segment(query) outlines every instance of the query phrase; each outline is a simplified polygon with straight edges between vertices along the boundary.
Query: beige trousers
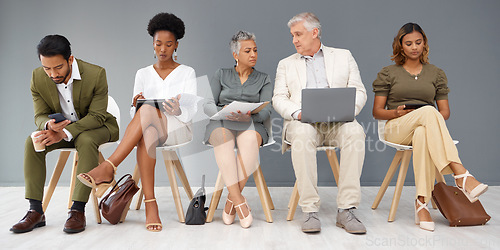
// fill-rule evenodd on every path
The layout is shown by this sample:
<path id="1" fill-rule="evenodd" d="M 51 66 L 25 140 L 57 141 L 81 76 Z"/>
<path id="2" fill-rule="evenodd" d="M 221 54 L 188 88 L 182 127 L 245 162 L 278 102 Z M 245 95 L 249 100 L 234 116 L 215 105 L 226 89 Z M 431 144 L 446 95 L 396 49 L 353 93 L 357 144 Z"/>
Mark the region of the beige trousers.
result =
<path id="1" fill-rule="evenodd" d="M 299 203 L 304 213 L 313 212 L 318 212 L 320 205 L 320 199 L 317 186 L 317 167 L 316 150 L 317 146 L 325 145 L 339 147 L 340 149 L 340 166 L 337 201 L 338 208 L 345 209 L 358 206 L 361 200 L 360 185 L 360 177 L 365 155 L 365 134 L 361 125 L 355 119 L 353 122 L 341 123 L 319 123 L 313 124 L 303 123 L 299 121 L 291 121 L 287 126 L 285 138 L 292 144 L 291 149 L 291 156 L 296 178 L 299 195 Z"/>
<path id="2" fill-rule="evenodd" d="M 385 128 L 385 136 L 387 141 L 399 144 L 413 146 L 413 165 L 415 178 L 416 196 L 424 196 L 426 202 L 430 199 L 432 191 L 434 187 L 435 173 L 435 168 L 444 175 L 453 173 L 448 165 L 452 162 L 461 163 L 459 158 L 457 149 L 450 135 L 443 117 L 433 106 L 426 106 L 415 110 L 403 116 L 387 121 Z"/>

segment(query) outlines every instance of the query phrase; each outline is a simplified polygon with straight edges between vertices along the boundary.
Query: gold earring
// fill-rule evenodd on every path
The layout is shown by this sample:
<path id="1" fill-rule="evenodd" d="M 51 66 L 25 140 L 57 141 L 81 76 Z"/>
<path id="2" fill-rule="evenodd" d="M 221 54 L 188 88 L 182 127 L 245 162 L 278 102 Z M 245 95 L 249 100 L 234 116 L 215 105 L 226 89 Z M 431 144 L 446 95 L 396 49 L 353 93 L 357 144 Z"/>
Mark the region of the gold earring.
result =
<path id="1" fill-rule="evenodd" d="M 174 53 L 174 60 L 177 60 L 177 51 L 175 48 Z"/>

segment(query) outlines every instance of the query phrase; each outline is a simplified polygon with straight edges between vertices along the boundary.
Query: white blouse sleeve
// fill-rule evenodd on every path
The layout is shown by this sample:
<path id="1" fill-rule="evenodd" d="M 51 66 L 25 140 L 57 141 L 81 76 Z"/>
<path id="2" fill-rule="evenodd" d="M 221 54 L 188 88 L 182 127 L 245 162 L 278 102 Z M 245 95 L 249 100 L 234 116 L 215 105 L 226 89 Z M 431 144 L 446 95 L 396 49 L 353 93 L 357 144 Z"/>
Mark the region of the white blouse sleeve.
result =
<path id="1" fill-rule="evenodd" d="M 189 102 L 189 105 L 183 105 L 182 97 L 183 93 L 194 95 L 196 96 L 197 94 L 197 86 L 196 75 L 194 69 L 190 68 L 190 72 L 187 75 L 184 81 L 184 91 L 179 95 L 181 95 L 180 99 L 181 105 L 180 107 L 181 111 L 181 115 L 177 116 L 177 118 L 181 121 L 185 123 L 190 121 L 193 118 L 197 111 L 197 102 Z"/>
<path id="2" fill-rule="evenodd" d="M 130 111 L 131 118 L 133 118 L 135 114 L 136 110 L 136 107 L 133 106 L 133 98 L 138 94 L 144 91 L 144 83 L 142 75 L 140 72 L 140 70 L 138 70 L 136 74 L 135 79 L 134 88 L 132 98 L 132 103 Z"/>

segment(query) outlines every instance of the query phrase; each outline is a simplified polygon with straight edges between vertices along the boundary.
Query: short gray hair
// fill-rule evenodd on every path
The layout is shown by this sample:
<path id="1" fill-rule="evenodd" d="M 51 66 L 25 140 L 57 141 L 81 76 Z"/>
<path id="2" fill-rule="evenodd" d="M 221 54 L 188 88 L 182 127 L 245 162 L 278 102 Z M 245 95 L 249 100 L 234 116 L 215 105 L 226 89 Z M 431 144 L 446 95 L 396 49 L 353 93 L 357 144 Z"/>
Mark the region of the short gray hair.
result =
<path id="1" fill-rule="evenodd" d="M 241 48 L 241 45 L 240 41 L 249 40 L 253 40 L 255 43 L 256 39 L 255 34 L 246 31 L 240 30 L 231 38 L 230 45 L 231 52 L 235 53 L 238 55 Z"/>
<path id="2" fill-rule="evenodd" d="M 318 18 L 314 13 L 309 12 L 305 12 L 296 15 L 289 20 L 287 25 L 290 28 L 296 24 L 296 23 L 304 21 L 303 26 L 309 31 L 313 30 L 315 28 L 319 29 L 318 30 L 318 37 L 321 38 L 321 26 L 320 22 Z"/>

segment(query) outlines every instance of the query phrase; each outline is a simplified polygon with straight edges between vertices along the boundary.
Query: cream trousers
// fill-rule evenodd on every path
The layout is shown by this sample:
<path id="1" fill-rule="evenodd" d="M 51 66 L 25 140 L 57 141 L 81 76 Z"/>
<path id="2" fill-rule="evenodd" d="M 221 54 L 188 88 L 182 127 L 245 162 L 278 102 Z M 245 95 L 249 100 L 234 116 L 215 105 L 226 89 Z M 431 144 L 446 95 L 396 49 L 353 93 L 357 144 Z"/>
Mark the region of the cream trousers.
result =
<path id="1" fill-rule="evenodd" d="M 323 145 L 334 146 L 340 148 L 340 166 L 337 201 L 338 208 L 345 209 L 358 206 L 361 200 L 360 185 L 360 178 L 365 155 L 365 134 L 361 125 L 355 119 L 353 122 L 341 123 L 321 123 L 313 124 L 303 123 L 299 121 L 292 121 L 288 124 L 285 137 L 291 144 L 291 156 L 296 178 L 299 195 L 299 204 L 305 213 L 319 211 L 320 201 L 317 184 L 317 169 L 316 148 Z"/>
<path id="2" fill-rule="evenodd" d="M 413 165 L 415 178 L 416 196 L 424 196 L 426 202 L 430 199 L 432 191 L 434 187 L 435 173 L 436 168 L 443 175 L 453 173 L 448 165 L 452 162 L 461 163 L 459 158 L 457 149 L 450 135 L 443 117 L 433 106 L 426 106 L 415 110 L 403 116 L 388 121 L 385 126 L 385 139 L 390 142 L 405 145 L 412 145 L 413 149 Z"/>

